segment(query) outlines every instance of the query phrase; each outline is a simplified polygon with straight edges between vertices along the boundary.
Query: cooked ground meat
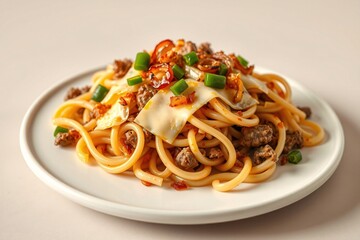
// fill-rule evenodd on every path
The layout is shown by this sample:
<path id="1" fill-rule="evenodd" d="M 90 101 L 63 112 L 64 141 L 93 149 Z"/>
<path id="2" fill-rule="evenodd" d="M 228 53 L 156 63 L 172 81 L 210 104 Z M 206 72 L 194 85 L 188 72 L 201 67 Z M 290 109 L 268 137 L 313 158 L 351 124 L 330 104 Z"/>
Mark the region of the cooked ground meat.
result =
<path id="1" fill-rule="evenodd" d="M 260 93 L 259 96 L 259 100 L 264 102 L 268 101 L 269 102 L 273 102 L 273 101 L 268 95 L 264 93 Z"/>
<path id="2" fill-rule="evenodd" d="M 134 121 L 137 115 L 138 114 L 131 114 L 131 116 L 130 114 L 127 120 L 127 121 L 132 122 Z"/>
<path id="3" fill-rule="evenodd" d="M 267 159 L 271 157 L 276 157 L 276 153 L 272 147 L 270 145 L 266 144 L 265 146 L 262 146 L 258 148 L 256 148 L 253 154 L 253 158 L 252 159 L 254 164 L 257 165 L 261 163 Z"/>
<path id="4" fill-rule="evenodd" d="M 236 155 L 236 159 L 240 160 L 249 155 L 249 148 L 237 148 L 235 149 Z"/>
<path id="5" fill-rule="evenodd" d="M 263 121 L 261 124 L 267 125 L 272 129 L 273 133 L 271 141 L 268 143 L 271 147 L 275 149 L 277 145 L 278 141 L 278 136 L 279 134 L 277 129 L 273 123 L 268 121 Z"/>
<path id="6" fill-rule="evenodd" d="M 232 59 L 226 54 L 222 51 L 218 52 L 215 52 L 212 56 L 214 59 L 219 60 L 223 63 L 227 65 L 226 66 L 229 68 L 232 68 L 234 65 L 234 63 Z"/>
<path id="7" fill-rule="evenodd" d="M 73 87 L 69 89 L 65 97 L 64 98 L 65 102 L 66 101 L 70 99 L 72 99 L 81 95 L 89 91 L 91 87 L 89 86 L 85 86 L 81 88 L 79 88 Z"/>
<path id="8" fill-rule="evenodd" d="M 143 108 L 150 99 L 156 94 L 157 90 L 151 86 L 147 84 L 141 85 L 137 93 L 136 98 L 137 104 L 139 111 Z"/>
<path id="9" fill-rule="evenodd" d="M 143 130 L 145 138 L 145 142 L 148 143 L 154 138 L 154 135 L 149 131 L 144 128 L 143 129 Z"/>
<path id="10" fill-rule="evenodd" d="M 126 75 L 127 71 L 128 72 L 132 65 L 132 61 L 129 59 L 125 59 L 123 60 L 115 60 L 113 65 L 113 69 L 115 74 L 114 75 L 115 79 L 117 79 L 121 78 Z"/>
<path id="11" fill-rule="evenodd" d="M 242 160 L 236 159 L 234 166 L 235 168 L 242 169 L 244 166 L 244 162 Z M 237 172 L 236 169 L 235 171 Z"/>
<path id="12" fill-rule="evenodd" d="M 198 52 L 203 53 L 210 54 L 208 55 L 213 54 L 213 51 L 210 46 L 210 43 L 206 42 L 205 43 L 201 43 L 198 48 Z"/>
<path id="13" fill-rule="evenodd" d="M 306 114 L 306 119 L 311 117 L 311 114 L 312 112 L 310 107 L 297 107 Z"/>
<path id="14" fill-rule="evenodd" d="M 196 46 L 193 42 L 189 41 L 186 41 L 183 47 L 182 46 L 178 53 L 182 55 L 188 54 L 189 53 L 193 51 L 197 52 L 195 51 L 197 51 L 197 47 Z"/>
<path id="15" fill-rule="evenodd" d="M 137 136 L 135 132 L 136 131 L 130 130 L 126 132 L 125 133 L 125 139 L 124 143 L 132 147 L 133 148 L 135 148 L 137 143 Z"/>
<path id="16" fill-rule="evenodd" d="M 181 168 L 187 170 L 192 169 L 198 166 L 198 163 L 195 157 L 191 151 L 189 147 L 185 147 L 178 153 L 177 154 L 175 158 L 175 163 Z"/>
<path id="17" fill-rule="evenodd" d="M 285 145 L 283 151 L 283 153 L 287 153 L 294 149 L 299 149 L 303 147 L 303 138 L 301 132 L 297 131 L 291 131 L 287 130 L 286 132 L 286 136 Z"/>
<path id="18" fill-rule="evenodd" d="M 261 124 L 263 125 L 259 125 L 252 127 L 244 127 L 241 129 L 241 133 L 240 144 L 241 145 L 245 147 L 258 147 L 262 145 L 264 145 L 268 143 L 272 140 L 273 132 L 272 128 L 268 125 L 267 125 Z"/>
<path id="19" fill-rule="evenodd" d="M 57 134 L 55 138 L 54 143 L 57 146 L 61 146 L 63 147 L 73 145 L 77 142 L 80 137 L 80 134 L 75 130 L 70 130 L 69 132 L 65 133 L 61 133 L 61 132 Z"/>
<path id="20" fill-rule="evenodd" d="M 215 159 L 223 157 L 224 155 L 220 148 L 218 147 L 214 147 L 210 148 L 207 148 L 206 151 L 206 156 L 210 159 Z"/>
<path id="21" fill-rule="evenodd" d="M 288 158 L 287 154 L 281 154 L 281 156 L 279 158 L 280 165 L 284 165 L 288 163 Z"/>

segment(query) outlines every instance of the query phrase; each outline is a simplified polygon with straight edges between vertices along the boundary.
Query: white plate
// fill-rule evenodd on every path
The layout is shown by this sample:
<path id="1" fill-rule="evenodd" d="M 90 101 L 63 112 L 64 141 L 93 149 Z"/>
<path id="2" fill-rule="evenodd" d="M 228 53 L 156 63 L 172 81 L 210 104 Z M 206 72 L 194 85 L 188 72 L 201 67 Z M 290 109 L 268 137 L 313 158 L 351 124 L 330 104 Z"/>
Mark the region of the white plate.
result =
<path id="1" fill-rule="evenodd" d="M 34 102 L 26 114 L 21 127 L 20 136 L 20 143 L 22 152 L 28 166 L 43 182 L 70 199 L 80 204 L 95 210 L 120 217 L 147 222 L 174 224 L 201 224 L 230 221 L 258 215 L 275 210 L 290 204 L 306 196 L 321 186 L 333 173 L 340 162 L 344 146 L 344 137 L 341 125 L 333 110 L 322 100 L 293 80 L 288 79 L 292 87 L 294 103 L 300 106 L 311 106 L 313 113 L 312 120 L 321 124 L 326 132 L 326 139 L 324 143 L 316 147 L 303 149 L 303 160 L 297 165 L 288 164 L 277 168 L 276 173 L 266 182 L 259 184 L 243 184 L 231 192 L 223 193 L 215 191 L 210 187 L 194 188 L 184 191 L 176 191 L 171 188 L 164 188 L 153 186 L 147 187 L 140 183 L 136 178 L 129 175 L 115 175 L 107 173 L 97 166 L 89 166 L 76 159 L 74 149 L 56 148 L 53 144 L 53 127 L 51 120 L 54 111 L 63 101 L 64 95 L 71 86 L 82 86 L 90 84 L 90 77 L 97 70 L 93 70 L 67 80 L 49 89 Z"/>

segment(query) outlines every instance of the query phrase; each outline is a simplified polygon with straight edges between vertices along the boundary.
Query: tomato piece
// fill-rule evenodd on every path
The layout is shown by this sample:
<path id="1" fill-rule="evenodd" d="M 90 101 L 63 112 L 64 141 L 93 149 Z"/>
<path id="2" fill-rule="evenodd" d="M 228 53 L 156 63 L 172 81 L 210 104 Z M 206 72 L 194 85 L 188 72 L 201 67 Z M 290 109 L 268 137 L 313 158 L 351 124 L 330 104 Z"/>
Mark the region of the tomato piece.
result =
<path id="1" fill-rule="evenodd" d="M 153 64 L 160 61 L 159 60 L 159 59 L 170 50 L 174 47 L 175 47 L 175 45 L 172 40 L 166 39 L 157 44 L 153 52 L 152 51 L 151 60 L 151 64 Z"/>
<path id="2" fill-rule="evenodd" d="M 154 89 L 161 89 L 167 86 L 173 81 L 174 77 L 173 72 L 169 64 L 165 63 L 161 63 L 161 64 L 153 64 L 145 74 L 145 77 L 150 80 L 150 83 Z"/>

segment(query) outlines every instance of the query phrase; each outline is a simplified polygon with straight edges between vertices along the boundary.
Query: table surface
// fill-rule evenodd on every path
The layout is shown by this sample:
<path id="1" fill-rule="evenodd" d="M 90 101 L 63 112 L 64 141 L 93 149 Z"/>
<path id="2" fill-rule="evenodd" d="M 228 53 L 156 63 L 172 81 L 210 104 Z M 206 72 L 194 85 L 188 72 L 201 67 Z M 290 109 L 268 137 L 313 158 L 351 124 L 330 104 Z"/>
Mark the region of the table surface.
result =
<path id="1" fill-rule="evenodd" d="M 256 239 L 322 239 L 326 233 L 326 239 L 360 239 L 360 209 L 359 205 L 360 193 L 360 156 L 360 112 L 358 94 L 360 86 L 360 1 L 206 1 L 170 1 L 13 1 L 0 0 L 0 73 L 2 104 L 0 123 L 2 127 L 0 181 L 0 239 L 146 239 Z M 213 47 L 224 51 L 241 53 L 257 65 L 274 70 L 299 81 L 326 101 L 336 112 L 343 126 L 346 143 L 341 163 L 330 179 L 320 188 L 300 201 L 278 210 L 259 216 L 232 222 L 208 225 L 186 226 L 165 225 L 139 222 L 115 217 L 94 211 L 74 203 L 48 187 L 35 176 L 26 165 L 19 148 L 19 129 L 25 113 L 33 101 L 48 88 L 66 78 L 86 70 L 112 62 L 116 58 L 132 57 L 140 49 L 148 49 L 164 38 L 178 39 L 183 38 L 197 42 L 211 42 Z"/>

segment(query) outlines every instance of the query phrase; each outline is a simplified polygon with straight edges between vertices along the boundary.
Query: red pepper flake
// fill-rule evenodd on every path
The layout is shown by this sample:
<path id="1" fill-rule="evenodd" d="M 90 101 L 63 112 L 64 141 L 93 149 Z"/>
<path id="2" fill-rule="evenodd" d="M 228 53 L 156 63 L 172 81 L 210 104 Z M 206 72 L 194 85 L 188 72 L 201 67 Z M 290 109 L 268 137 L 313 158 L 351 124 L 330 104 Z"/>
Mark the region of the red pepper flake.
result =
<path id="1" fill-rule="evenodd" d="M 169 106 L 171 107 L 175 107 L 177 106 L 190 104 L 194 102 L 195 100 L 195 91 L 194 91 L 187 96 L 179 95 L 181 96 L 171 96 L 170 98 L 170 102 Z"/>
<path id="2" fill-rule="evenodd" d="M 187 190 L 188 188 L 187 183 L 186 185 L 185 181 L 175 181 L 177 182 L 173 182 L 171 185 L 174 189 L 178 191 Z"/>
<path id="3" fill-rule="evenodd" d="M 90 113 L 91 118 L 99 119 L 101 117 L 111 108 L 111 105 L 107 105 L 99 103 L 97 104 L 96 104 L 92 111 Z"/>
<path id="4" fill-rule="evenodd" d="M 124 97 L 120 97 L 119 99 L 119 103 L 123 106 L 126 106 L 127 104 L 126 99 L 125 101 Z"/>
<path id="5" fill-rule="evenodd" d="M 149 151 L 142 157 L 143 163 L 146 162 L 150 161 L 152 153 L 153 152 Z"/>
<path id="6" fill-rule="evenodd" d="M 150 187 L 148 186 L 152 186 L 152 183 L 149 182 L 144 180 L 141 180 L 141 183 L 145 186 Z"/>
<path id="7" fill-rule="evenodd" d="M 124 151 L 126 155 L 131 155 L 132 153 L 132 149 L 130 145 L 125 143 L 125 139 L 121 138 L 120 141 L 121 147 L 122 145 L 122 150 Z"/>
<path id="8" fill-rule="evenodd" d="M 283 91 L 279 91 L 278 94 L 281 98 L 285 98 L 285 95 Z"/>
<path id="9" fill-rule="evenodd" d="M 105 152 L 106 150 L 107 149 L 105 144 L 100 144 L 102 145 L 98 145 L 98 147 L 101 152 Z"/>
<path id="10" fill-rule="evenodd" d="M 243 112 L 241 111 L 237 111 L 237 113 L 241 118 L 243 116 Z"/>
<path id="11" fill-rule="evenodd" d="M 76 130 L 75 129 L 71 129 L 70 131 L 69 129 L 69 134 L 71 134 L 75 139 L 79 139 L 81 137 L 80 133 Z"/>
<path id="12" fill-rule="evenodd" d="M 274 89 L 275 85 L 273 82 L 269 82 L 265 85 L 268 85 L 266 86 L 272 90 Z"/>
<path id="13" fill-rule="evenodd" d="M 277 124 L 278 128 L 283 128 L 284 127 L 284 123 L 282 122 L 280 122 Z"/>

